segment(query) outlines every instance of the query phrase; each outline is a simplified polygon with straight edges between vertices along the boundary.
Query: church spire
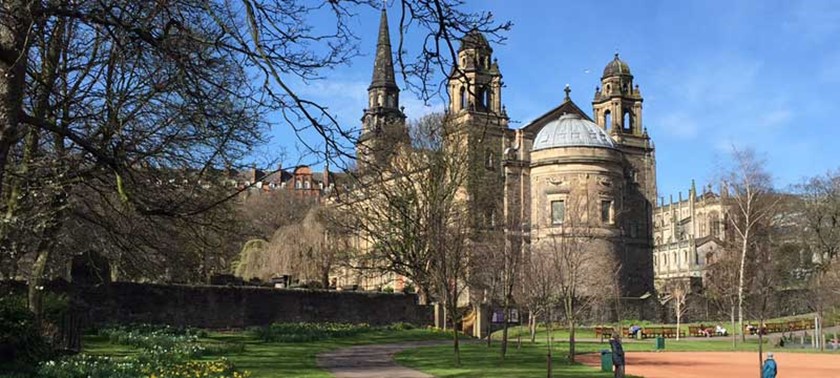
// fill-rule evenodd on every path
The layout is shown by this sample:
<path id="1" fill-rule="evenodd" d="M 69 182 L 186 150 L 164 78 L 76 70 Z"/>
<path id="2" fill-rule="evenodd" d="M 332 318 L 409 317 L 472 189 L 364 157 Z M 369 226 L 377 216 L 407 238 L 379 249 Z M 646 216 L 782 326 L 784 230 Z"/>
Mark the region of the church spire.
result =
<path id="1" fill-rule="evenodd" d="M 380 23 L 377 46 L 372 79 L 369 89 L 378 88 L 398 88 L 395 81 L 394 69 L 392 57 L 392 51 L 390 42 L 389 27 L 387 17 L 387 13 L 384 5 L 381 11 Z"/>
<path id="2" fill-rule="evenodd" d="M 367 164 L 387 165 L 390 154 L 394 152 L 397 146 L 404 143 L 408 143 L 408 133 L 405 124 L 405 116 L 400 107 L 399 100 L 399 88 L 396 84 L 386 9 L 383 5 L 381 16 L 371 84 L 368 89 L 368 106 L 364 111 L 362 119 L 362 129 L 357 144 L 357 151 L 358 167 L 363 170 Z"/>

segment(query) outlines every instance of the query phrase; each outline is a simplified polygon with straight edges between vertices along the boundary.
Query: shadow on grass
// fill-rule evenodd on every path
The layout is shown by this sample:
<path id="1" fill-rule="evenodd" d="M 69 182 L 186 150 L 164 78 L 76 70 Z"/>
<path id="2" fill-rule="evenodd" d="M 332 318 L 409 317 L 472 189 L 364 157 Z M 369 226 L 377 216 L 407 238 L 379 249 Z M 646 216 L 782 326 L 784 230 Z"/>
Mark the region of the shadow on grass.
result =
<path id="1" fill-rule="evenodd" d="M 440 377 L 545 377 L 547 369 L 547 351 L 544 345 L 527 343 L 517 350 L 514 343 L 509 344 L 507 356 L 503 362 L 500 358 L 499 343 L 494 343 L 494 347 L 488 348 L 484 343 L 469 343 L 462 346 L 461 361 L 461 367 L 455 367 L 451 345 L 416 348 L 399 353 L 396 357 L 397 363 Z M 565 355 L 569 352 L 565 349 L 557 348 L 553 353 L 552 361 L 553 369 L 553 377 L 598 378 L 613 377 L 612 373 L 602 372 L 590 367 L 579 364 L 571 364 Z"/>

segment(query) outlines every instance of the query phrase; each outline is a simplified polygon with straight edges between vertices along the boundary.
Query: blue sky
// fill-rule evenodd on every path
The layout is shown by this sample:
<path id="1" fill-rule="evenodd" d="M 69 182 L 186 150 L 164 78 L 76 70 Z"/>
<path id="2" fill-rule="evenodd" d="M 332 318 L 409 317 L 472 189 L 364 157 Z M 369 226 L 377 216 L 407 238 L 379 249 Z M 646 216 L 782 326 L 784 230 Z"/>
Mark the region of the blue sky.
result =
<path id="1" fill-rule="evenodd" d="M 591 99 L 602 71 L 617 50 L 628 63 L 644 97 L 643 120 L 656 146 L 659 193 L 664 196 L 687 190 L 693 178 L 700 184 L 713 181 L 733 146 L 753 148 L 764 157 L 778 187 L 785 187 L 804 178 L 840 167 L 838 132 L 840 125 L 840 3 L 834 0 L 772 1 L 652 1 L 486 0 L 469 2 L 469 7 L 491 11 L 500 20 L 511 20 L 515 25 L 503 44 L 493 46 L 506 82 L 502 98 L 515 129 L 562 102 L 564 84 L 572 87 L 572 99 L 583 109 L 591 112 Z M 379 12 L 365 9 L 353 20 L 364 56 L 356 58 L 352 64 L 324 73 L 326 79 L 299 89 L 302 94 L 329 106 L 343 124 L 356 128 L 366 103 L 366 88 L 370 80 Z M 271 148 L 282 147 L 287 150 L 287 162 L 296 160 L 295 140 L 281 125 L 274 129 Z M 410 119 L 442 107 L 441 103 L 426 106 L 405 90 L 401 100 Z M 392 40 L 396 39 L 398 9 L 390 8 Z"/>

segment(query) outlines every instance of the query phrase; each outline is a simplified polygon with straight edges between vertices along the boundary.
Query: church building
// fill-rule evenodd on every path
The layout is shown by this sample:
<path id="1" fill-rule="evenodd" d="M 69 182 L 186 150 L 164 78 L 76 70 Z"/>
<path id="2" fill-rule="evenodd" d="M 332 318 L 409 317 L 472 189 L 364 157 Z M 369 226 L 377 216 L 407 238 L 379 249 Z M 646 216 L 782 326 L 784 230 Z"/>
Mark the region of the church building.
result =
<path id="1" fill-rule="evenodd" d="M 538 252 L 572 230 L 586 229 L 590 239 L 589 274 L 617 281 L 622 297 L 637 298 L 654 293 L 653 240 L 653 210 L 657 196 L 654 145 L 644 125 L 642 114 L 643 97 L 628 64 L 616 54 L 606 65 L 591 102 L 591 113 L 587 113 L 572 100 L 569 86 L 557 106 L 519 129 L 510 128 L 504 101 L 501 64 L 493 56 L 493 49 L 481 33 L 473 30 L 464 37 L 459 47 L 456 65 L 451 72 L 447 88 L 450 100 L 447 111 L 455 126 L 452 136 L 460 139 L 469 151 L 470 176 L 466 185 L 468 207 L 476 229 L 506 234 L 513 249 L 536 259 Z M 399 106 L 399 89 L 395 81 L 386 11 L 383 8 L 368 106 L 364 113 L 357 151 L 360 169 L 370 162 L 389 158 L 376 153 L 395 153 L 394 143 L 407 137 L 404 112 Z"/>

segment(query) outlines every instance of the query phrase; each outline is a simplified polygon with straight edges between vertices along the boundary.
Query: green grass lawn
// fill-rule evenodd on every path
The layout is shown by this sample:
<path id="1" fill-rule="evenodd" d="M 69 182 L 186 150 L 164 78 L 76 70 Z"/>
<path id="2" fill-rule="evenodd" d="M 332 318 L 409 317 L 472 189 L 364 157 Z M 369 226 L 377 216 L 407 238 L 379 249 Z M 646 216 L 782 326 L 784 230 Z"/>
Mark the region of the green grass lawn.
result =
<path id="1" fill-rule="evenodd" d="M 455 367 L 451 345 L 424 347 L 403 351 L 396 355 L 396 362 L 420 370 L 438 377 L 542 377 L 546 375 L 547 361 L 547 351 L 544 344 L 523 343 L 517 350 L 515 342 L 510 344 L 507 356 L 503 362 L 500 358 L 499 342 L 494 342 L 492 348 L 487 348 L 486 343 L 471 342 L 463 345 L 461 355 L 461 367 Z M 567 377 L 586 378 L 613 377 L 612 373 L 603 373 L 596 369 L 578 364 L 570 364 L 567 358 L 567 347 L 563 344 L 554 349 L 552 358 L 553 372 L 553 377 Z M 602 349 L 604 346 L 594 347 L 588 348 L 593 351 Z"/>
<path id="2" fill-rule="evenodd" d="M 223 355 L 234 363 L 237 369 L 250 371 L 253 377 L 327 377 L 331 376 L 316 366 L 316 355 L 322 352 L 342 347 L 356 345 L 388 343 L 407 341 L 449 339 L 450 334 L 421 329 L 397 331 L 371 331 L 355 336 L 314 342 L 294 343 L 283 343 L 265 342 L 250 335 L 246 332 L 210 333 L 207 338 L 202 340 L 208 342 L 222 342 L 241 343 L 245 345 L 244 351 L 227 353 Z M 87 336 L 84 340 L 84 352 L 89 354 L 115 356 L 126 356 L 137 352 L 135 348 L 110 344 L 107 338 L 99 336 Z M 220 356 L 207 356 L 206 359 L 214 359 Z"/>

